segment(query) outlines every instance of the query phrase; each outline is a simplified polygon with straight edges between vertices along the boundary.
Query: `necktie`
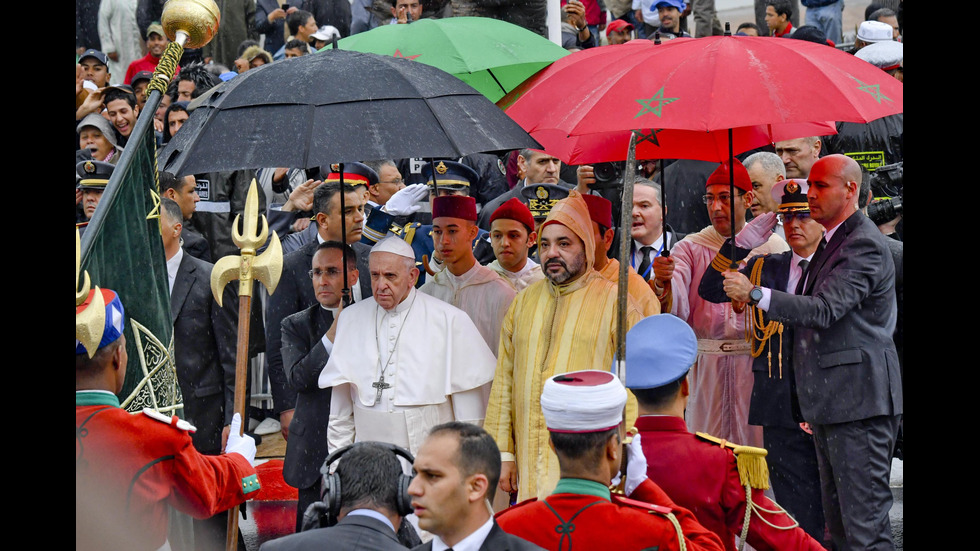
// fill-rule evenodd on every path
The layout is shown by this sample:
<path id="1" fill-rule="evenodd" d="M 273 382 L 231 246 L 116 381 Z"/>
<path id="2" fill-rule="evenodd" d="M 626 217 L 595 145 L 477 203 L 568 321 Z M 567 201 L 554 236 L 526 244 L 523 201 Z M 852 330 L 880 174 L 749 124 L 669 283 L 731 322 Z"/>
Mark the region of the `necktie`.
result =
<path id="1" fill-rule="evenodd" d="M 800 280 L 797 286 L 795 294 L 802 295 L 809 275 L 808 268 L 812 261 L 808 261 L 804 259 L 798 264 L 803 270 Z M 813 261 L 817 260 L 826 245 L 826 240 L 822 237 L 817 249 L 812 257 Z"/>
<path id="2" fill-rule="evenodd" d="M 641 262 L 636 272 L 646 280 L 649 280 L 652 272 L 650 269 L 652 261 L 650 257 L 650 252 L 652 251 L 652 247 L 648 246 L 642 246 L 639 251 L 642 258 Z"/>

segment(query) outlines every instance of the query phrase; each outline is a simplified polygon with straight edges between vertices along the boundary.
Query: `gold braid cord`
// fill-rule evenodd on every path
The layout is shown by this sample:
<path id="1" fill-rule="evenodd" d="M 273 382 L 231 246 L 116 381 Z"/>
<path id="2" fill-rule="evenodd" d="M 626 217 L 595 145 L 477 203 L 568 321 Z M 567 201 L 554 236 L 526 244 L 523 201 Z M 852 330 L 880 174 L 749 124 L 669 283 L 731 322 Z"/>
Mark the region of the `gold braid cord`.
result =
<path id="1" fill-rule="evenodd" d="M 166 93 L 169 85 L 176 71 L 184 50 L 183 46 L 175 41 L 171 41 L 161 58 L 145 91 L 147 98 L 154 89 L 162 94 Z M 155 208 L 147 217 L 148 219 L 155 218 L 159 219 L 160 197 L 159 175 L 157 163 L 156 146 L 155 141 L 153 145 L 154 151 L 153 157 L 155 190 L 153 194 Z M 158 225 L 162 235 L 162 222 L 158 220 Z"/>
<path id="2" fill-rule="evenodd" d="M 679 522 L 675 516 L 672 512 L 667 512 L 665 516 L 671 523 L 674 527 L 678 537 L 679 545 L 679 551 L 687 551 L 686 542 L 682 528 Z"/>
<path id="3" fill-rule="evenodd" d="M 779 334 L 779 349 L 778 354 L 779 378 L 782 379 L 782 337 L 784 327 L 782 323 L 774 321 L 765 322 L 763 311 L 756 306 L 752 306 L 746 313 L 746 341 L 751 342 L 752 354 L 753 359 L 759 357 L 774 334 Z M 750 282 L 757 286 L 761 285 L 761 275 L 764 259 L 760 258 L 754 265 L 749 276 Z M 769 346 L 767 355 L 769 370 L 769 377 L 772 378 L 772 346 Z"/>
<path id="4" fill-rule="evenodd" d="M 176 71 L 180 59 L 184 50 L 183 46 L 172 40 L 160 60 L 147 87 L 145 92 L 148 96 L 154 90 L 160 91 L 162 95 L 165 94 L 172 78 Z"/>

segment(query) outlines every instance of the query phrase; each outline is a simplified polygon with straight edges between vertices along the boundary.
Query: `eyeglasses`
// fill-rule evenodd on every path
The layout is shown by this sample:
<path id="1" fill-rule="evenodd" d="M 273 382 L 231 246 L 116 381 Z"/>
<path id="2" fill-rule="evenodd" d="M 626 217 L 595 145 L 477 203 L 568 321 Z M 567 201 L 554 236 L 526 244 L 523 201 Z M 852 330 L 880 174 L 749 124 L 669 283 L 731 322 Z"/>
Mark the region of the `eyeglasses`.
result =
<path id="1" fill-rule="evenodd" d="M 308 274 L 311 279 L 315 279 L 321 277 L 325 275 L 333 277 L 340 274 L 340 270 L 336 268 L 330 268 L 326 270 L 314 269 L 308 271 Z"/>
<path id="2" fill-rule="evenodd" d="M 377 183 L 382 184 L 394 184 L 401 185 L 405 183 L 405 182 L 404 178 L 399 178 L 394 180 L 388 181 L 380 181 Z"/>
<path id="3" fill-rule="evenodd" d="M 702 199 L 705 205 L 710 205 L 716 201 L 720 201 L 724 205 L 730 205 L 731 201 L 731 195 L 726 193 L 716 196 L 709 194 L 702 196 Z M 740 197 L 745 194 L 739 194 L 738 196 Z"/>
<path id="4" fill-rule="evenodd" d="M 785 224 L 786 222 L 794 220 L 794 219 L 802 222 L 810 218 L 810 211 L 801 211 L 799 212 L 795 212 L 779 213 L 778 216 L 780 222 Z"/>

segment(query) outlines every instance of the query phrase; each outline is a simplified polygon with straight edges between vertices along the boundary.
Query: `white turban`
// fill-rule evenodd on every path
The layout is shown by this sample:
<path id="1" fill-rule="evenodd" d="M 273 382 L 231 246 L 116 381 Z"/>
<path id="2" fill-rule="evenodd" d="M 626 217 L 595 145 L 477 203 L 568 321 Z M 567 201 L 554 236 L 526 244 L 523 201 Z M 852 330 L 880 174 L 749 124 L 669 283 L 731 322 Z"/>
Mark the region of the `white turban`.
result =
<path id="1" fill-rule="evenodd" d="M 609 372 L 590 370 L 557 375 L 546 380 L 540 400 L 542 409 L 548 429 L 557 432 L 576 433 L 599 432 L 612 429 L 618 426 L 623 420 L 623 412 L 627 399 L 627 392 L 618 378 Z"/>

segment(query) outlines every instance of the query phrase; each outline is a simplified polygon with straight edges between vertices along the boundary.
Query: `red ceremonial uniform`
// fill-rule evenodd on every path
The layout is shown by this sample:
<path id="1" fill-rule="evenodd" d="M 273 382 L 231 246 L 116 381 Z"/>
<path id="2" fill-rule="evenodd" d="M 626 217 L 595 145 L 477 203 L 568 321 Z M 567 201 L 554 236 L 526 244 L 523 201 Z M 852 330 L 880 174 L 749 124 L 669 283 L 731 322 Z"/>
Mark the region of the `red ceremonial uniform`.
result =
<path id="1" fill-rule="evenodd" d="M 731 449 L 708 442 L 687 431 L 687 426 L 682 418 L 671 416 L 640 416 L 635 423 L 641 437 L 641 444 L 648 463 L 647 475 L 681 506 L 690 510 L 701 524 L 721 537 L 727 551 L 735 551 L 735 534 L 741 534 L 746 506 L 746 491 L 740 480 L 735 457 Z M 792 526 L 796 522 L 785 513 L 774 514 L 759 510 L 752 514 L 746 541 L 757 550 L 823 550 L 822 546 L 798 526 L 787 529 L 775 528 Z M 767 511 L 781 511 L 780 507 L 765 496 L 761 489 L 752 489 L 752 500 L 756 506 Z M 763 514 L 765 523 L 757 515 Z"/>
<path id="2" fill-rule="evenodd" d="M 554 493 L 542 501 L 532 499 L 498 513 L 495 519 L 503 530 L 551 551 L 570 551 L 605 550 L 628 551 L 655 548 L 661 551 L 671 551 L 680 549 L 677 529 L 666 515 L 672 512 L 678 521 L 689 551 L 706 550 L 721 551 L 723 547 L 717 536 L 699 524 L 690 512 L 677 506 L 653 483 L 647 480 L 631 495 L 641 501 L 610 495 L 608 488 L 594 481 L 564 478 L 559 481 Z M 660 506 L 645 502 L 665 504 Z"/>
<path id="3" fill-rule="evenodd" d="M 166 541 L 169 505 L 196 518 L 206 518 L 244 502 L 246 495 L 260 488 L 255 470 L 242 455 L 235 453 L 218 456 L 202 455 L 194 449 L 190 435 L 186 431 L 143 414 L 131 414 L 120 408 L 115 396 L 106 392 L 76 392 L 76 546 L 80 549 L 157 549 Z"/>

